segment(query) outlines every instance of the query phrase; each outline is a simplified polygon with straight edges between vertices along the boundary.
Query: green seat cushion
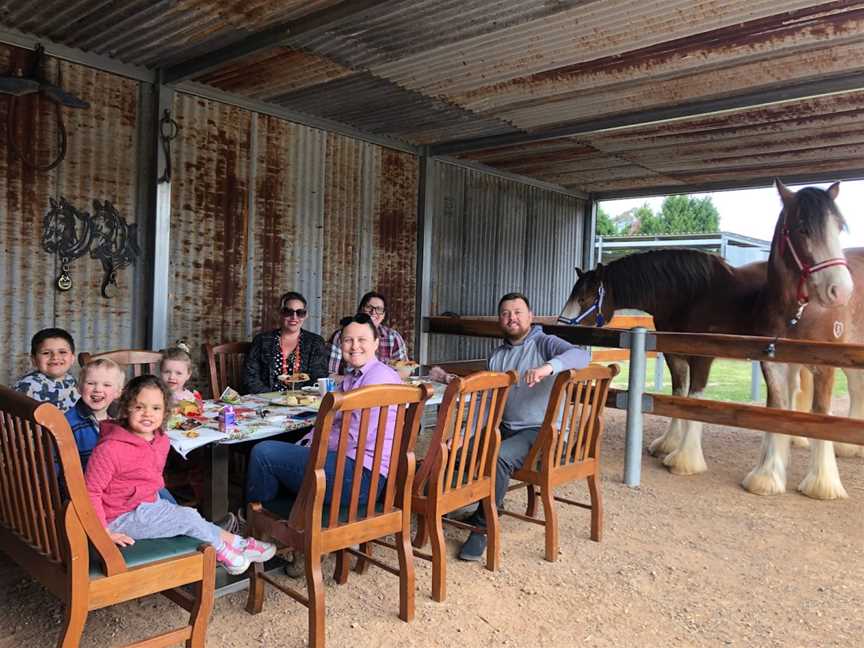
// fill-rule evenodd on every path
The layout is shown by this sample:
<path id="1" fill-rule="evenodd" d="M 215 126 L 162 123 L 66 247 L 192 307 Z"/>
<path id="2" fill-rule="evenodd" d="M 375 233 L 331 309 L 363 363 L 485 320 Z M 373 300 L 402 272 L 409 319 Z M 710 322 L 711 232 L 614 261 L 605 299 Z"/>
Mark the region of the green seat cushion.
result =
<path id="1" fill-rule="evenodd" d="M 204 541 L 187 536 L 176 536 L 169 538 L 138 540 L 132 545 L 127 547 L 118 547 L 124 559 L 127 568 L 137 567 L 161 560 L 177 557 L 195 552 Z M 101 560 L 95 552 L 91 551 L 90 568 L 90 579 L 105 577 Z"/>

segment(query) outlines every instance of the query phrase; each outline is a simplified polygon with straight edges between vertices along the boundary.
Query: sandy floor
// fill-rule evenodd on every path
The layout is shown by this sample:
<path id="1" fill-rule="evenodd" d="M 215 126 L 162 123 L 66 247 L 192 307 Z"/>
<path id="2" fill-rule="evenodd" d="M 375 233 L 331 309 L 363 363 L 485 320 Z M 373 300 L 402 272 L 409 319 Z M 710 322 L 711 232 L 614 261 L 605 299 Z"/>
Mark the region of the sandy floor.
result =
<path id="1" fill-rule="evenodd" d="M 806 450 L 794 449 L 790 477 L 791 493 L 767 499 L 745 493 L 738 484 L 758 455 L 759 437 L 755 432 L 707 426 L 704 445 L 710 472 L 696 477 L 672 477 L 655 458 L 645 457 L 642 488 L 631 490 L 620 483 L 623 454 L 623 415 L 610 411 L 604 452 L 605 538 L 599 545 L 588 539 L 588 512 L 564 505 L 561 516 L 561 554 L 556 564 L 543 561 L 541 528 L 504 517 L 502 568 L 493 574 L 479 565 L 449 560 L 448 600 L 440 605 L 429 598 L 429 566 L 417 560 L 417 608 L 413 624 L 398 620 L 398 580 L 374 567 L 340 587 L 329 581 L 326 594 L 328 645 L 335 646 L 817 646 L 860 646 L 864 621 L 864 459 L 838 460 L 849 501 L 817 502 L 793 492 L 807 465 Z M 218 599 L 208 634 L 208 646 L 304 646 L 307 631 L 305 609 L 271 589 L 262 614 L 253 618 L 244 612 L 245 592 Z M 62 607 L 0 554 L 0 646 L 54 646 L 62 618 Z M 182 621 L 180 610 L 158 596 L 91 614 L 83 645 L 101 647 L 133 640 Z M 665 428 L 666 420 L 646 418 L 646 439 L 652 440 Z M 565 489 L 570 496 L 585 497 L 586 488 L 581 484 Z M 450 532 L 451 555 L 456 550 L 462 532 Z M 513 508 L 524 505 L 524 498 L 513 493 L 508 501 Z"/>

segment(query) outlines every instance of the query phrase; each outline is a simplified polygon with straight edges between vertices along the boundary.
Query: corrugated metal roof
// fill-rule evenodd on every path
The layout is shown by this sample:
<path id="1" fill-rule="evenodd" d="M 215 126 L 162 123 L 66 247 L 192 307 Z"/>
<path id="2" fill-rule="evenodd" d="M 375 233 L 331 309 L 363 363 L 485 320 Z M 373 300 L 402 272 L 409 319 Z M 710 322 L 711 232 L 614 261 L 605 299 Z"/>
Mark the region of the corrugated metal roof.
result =
<path id="1" fill-rule="evenodd" d="M 679 148 L 644 153 L 625 147 L 631 137 L 636 143 L 655 111 L 668 110 L 708 114 L 705 105 L 720 98 L 739 97 L 744 109 L 711 117 L 689 117 L 685 123 L 714 120 L 743 151 L 759 148 L 765 173 L 799 171 L 808 164 L 793 116 L 813 102 L 788 94 L 808 84 L 829 81 L 840 83 L 839 94 L 821 98 L 822 124 L 853 123 L 857 116 L 837 116 L 857 88 L 864 52 L 864 0 L 579 0 L 552 2 L 545 0 L 402 0 L 356 3 L 329 1 L 302 2 L 182 0 L 111 2 L 95 0 L 23 0 L 0 11 L 1 24 L 137 65 L 167 67 L 231 45 L 256 43 L 250 36 L 300 19 L 302 27 L 267 40 L 261 51 L 241 50 L 236 57 L 192 76 L 219 89 L 418 145 L 503 136 L 557 134 L 557 149 L 548 142 L 525 141 L 518 147 L 485 150 L 466 157 L 585 191 L 616 191 L 686 185 L 694 178 L 731 184 L 747 182 L 755 173 L 742 152 L 737 163 L 730 151 L 703 150 L 682 133 Z M 819 159 L 821 171 L 849 174 L 864 169 L 854 150 L 840 146 Z M 747 143 L 761 112 L 780 114 L 771 130 Z M 607 133 L 600 121 L 615 115 L 629 115 L 637 125 Z M 674 130 L 681 124 L 667 116 L 655 117 Z M 580 137 L 560 137 L 577 125 Z M 786 102 L 767 107 L 779 97 Z"/>

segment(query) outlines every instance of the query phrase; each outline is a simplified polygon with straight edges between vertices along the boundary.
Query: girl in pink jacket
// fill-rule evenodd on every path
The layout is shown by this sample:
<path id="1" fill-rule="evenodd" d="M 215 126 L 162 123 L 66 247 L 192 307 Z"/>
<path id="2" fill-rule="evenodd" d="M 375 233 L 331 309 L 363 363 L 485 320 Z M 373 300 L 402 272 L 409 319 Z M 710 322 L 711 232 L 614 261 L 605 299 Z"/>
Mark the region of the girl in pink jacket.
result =
<path id="1" fill-rule="evenodd" d="M 138 539 L 161 538 L 186 535 L 211 543 L 216 550 L 217 559 L 231 575 L 243 573 L 251 562 L 264 562 L 275 555 L 275 546 L 252 538 L 243 538 L 227 532 L 202 518 L 195 509 L 178 505 L 159 498 L 158 493 L 165 486 L 162 475 L 170 445 L 169 440 L 161 427 L 172 396 L 160 379 L 151 374 L 133 378 L 124 388 L 120 398 L 120 418 L 116 421 L 102 421 L 100 429 L 100 438 L 87 465 L 85 481 L 93 507 L 114 542 L 121 546 L 131 545 Z"/>

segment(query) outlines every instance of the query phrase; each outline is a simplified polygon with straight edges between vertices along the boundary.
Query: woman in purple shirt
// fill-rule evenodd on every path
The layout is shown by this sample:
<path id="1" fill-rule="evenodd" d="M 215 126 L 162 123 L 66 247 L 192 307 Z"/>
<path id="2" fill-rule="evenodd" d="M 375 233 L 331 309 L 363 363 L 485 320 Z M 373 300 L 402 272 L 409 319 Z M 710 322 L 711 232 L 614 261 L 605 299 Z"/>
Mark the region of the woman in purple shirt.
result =
<path id="1" fill-rule="evenodd" d="M 299 492 L 311 451 L 309 447 L 280 441 L 263 441 L 254 447 L 250 456 L 246 489 L 246 500 L 265 502 L 278 498 L 281 489 L 293 496 Z M 341 347 L 348 369 L 340 387 L 343 392 L 369 385 L 384 384 L 403 384 L 398 373 L 376 359 L 376 353 L 379 343 L 378 332 L 369 315 L 361 313 L 341 320 Z M 363 510 L 368 499 L 371 480 L 371 472 L 378 422 L 377 410 L 370 412 L 366 449 L 361 450 L 363 465 L 359 504 L 358 509 Z M 360 422 L 360 411 L 355 411 L 349 426 L 349 444 L 344 474 L 342 501 L 348 501 L 352 487 L 352 480 L 357 453 L 357 444 Z M 327 488 L 325 502 L 330 503 L 336 465 L 337 447 L 343 414 L 337 413 L 331 429 L 325 469 Z M 389 449 L 393 439 L 396 413 L 395 408 L 389 408 L 387 423 L 385 427 L 384 456 L 379 472 L 385 479 L 379 480 L 375 500 L 383 490 L 389 470 Z"/>

